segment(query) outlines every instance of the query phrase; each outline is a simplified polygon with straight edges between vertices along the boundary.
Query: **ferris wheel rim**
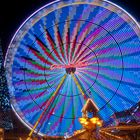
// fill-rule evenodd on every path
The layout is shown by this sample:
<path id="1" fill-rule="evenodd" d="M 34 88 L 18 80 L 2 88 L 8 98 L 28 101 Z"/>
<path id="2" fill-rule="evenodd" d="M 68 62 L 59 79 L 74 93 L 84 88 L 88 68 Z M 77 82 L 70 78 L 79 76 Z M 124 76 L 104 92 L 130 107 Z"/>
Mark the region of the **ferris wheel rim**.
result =
<path id="1" fill-rule="evenodd" d="M 8 56 L 7 56 L 10 49 L 10 47 L 15 37 L 23 26 L 27 23 L 25 22 L 29 22 L 27 21 L 31 18 L 37 13 L 44 8 L 50 5 L 60 1 L 61 0 L 57 0 L 55 1 L 45 5 L 36 11 L 22 23 L 14 35 L 9 45 L 8 50 L 6 54 L 5 60 L 6 60 Z M 120 9 L 124 12 L 126 13 L 124 14 L 126 14 L 136 23 L 139 28 L 140 28 L 140 26 L 136 20 L 126 11 L 117 5 L 107 0 L 102 0 L 109 3 L 115 6 Z M 20 120 L 25 123 L 27 123 L 23 121 L 25 120 L 22 120 L 19 114 L 18 115 L 15 109 L 13 109 L 14 111 L 20 119 Z M 6 61 L 4 61 L 4 65 L 6 68 Z M 30 126 L 28 126 L 28 124 L 25 125 L 29 127 L 28 128 L 31 129 L 33 128 L 30 128 Z M 43 134 L 39 132 L 39 134 L 43 136 Z M 15 108 L 13 106 L 12 104 L 12 108 Z"/>

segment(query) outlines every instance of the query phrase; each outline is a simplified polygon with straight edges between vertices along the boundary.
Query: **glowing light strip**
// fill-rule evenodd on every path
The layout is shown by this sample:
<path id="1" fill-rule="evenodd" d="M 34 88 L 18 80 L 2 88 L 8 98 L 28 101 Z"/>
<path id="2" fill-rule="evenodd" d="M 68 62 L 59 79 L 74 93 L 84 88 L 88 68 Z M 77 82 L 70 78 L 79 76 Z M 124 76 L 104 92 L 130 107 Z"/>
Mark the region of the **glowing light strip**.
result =
<path id="1" fill-rule="evenodd" d="M 46 106 L 44 110 L 35 124 L 28 136 L 27 140 L 30 140 L 31 137 L 36 128 L 40 122 L 45 113 L 48 108 L 48 106 L 51 104 L 46 104 Z M 59 84 L 56 90 L 52 96 L 50 100 L 50 103 L 54 98 L 55 96 L 58 92 L 60 88 L 64 82 L 65 78 L 66 78 L 67 74 L 65 74 Z"/>
<path id="2" fill-rule="evenodd" d="M 83 96 L 85 97 L 85 94 L 82 89 L 74 75 L 74 73 L 71 73 L 71 75 L 78 88 Z"/>
<path id="3" fill-rule="evenodd" d="M 27 18 L 27 20 L 25 20 L 25 22 L 19 27 L 19 29 L 16 31 L 15 35 L 13 37 L 9 45 L 8 50 L 10 49 L 10 45 L 14 39 L 16 35 L 20 29 L 34 15 L 39 11 L 41 10 L 47 6 L 48 6 L 56 2 L 59 2 L 59 0 L 50 3 L 42 7 L 42 8 L 41 8 L 34 13 L 29 18 Z M 139 24 L 135 21 L 135 19 L 123 9 L 117 5 L 114 4 L 115 4 L 106 0 L 103 0 L 105 1 L 112 4 L 113 5 L 121 9 L 123 11 L 128 14 L 127 15 L 129 15 L 129 17 L 133 19 L 133 20 L 138 25 L 138 27 L 140 27 Z M 27 124 L 25 124 L 25 122 L 24 121 L 22 121 L 24 124 L 27 125 L 27 127 L 31 129 L 30 126 L 28 126 Z M 6 66 L 6 61 L 4 62 L 4 66 Z M 7 58 L 8 53 L 6 53 L 6 58 Z M 17 114 L 16 111 L 13 109 L 15 113 Z M 19 116 L 17 115 L 17 116 Z M 19 117 L 19 118 L 21 118 Z M 21 119 L 20 119 L 21 120 Z"/>
<path id="4" fill-rule="evenodd" d="M 57 65 L 55 64 L 51 65 L 50 70 L 58 69 L 65 68 L 77 68 L 78 67 L 79 68 L 84 67 L 89 65 L 89 63 L 87 62 L 80 62 L 75 64 L 61 65 Z"/>

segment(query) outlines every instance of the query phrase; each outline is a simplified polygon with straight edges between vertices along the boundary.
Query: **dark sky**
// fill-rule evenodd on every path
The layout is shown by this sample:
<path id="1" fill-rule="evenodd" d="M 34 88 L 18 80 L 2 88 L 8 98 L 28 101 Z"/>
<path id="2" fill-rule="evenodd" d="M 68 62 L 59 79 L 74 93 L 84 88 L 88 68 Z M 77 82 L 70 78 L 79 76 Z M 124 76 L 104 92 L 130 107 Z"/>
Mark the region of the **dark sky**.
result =
<path id="1" fill-rule="evenodd" d="M 2 47 L 5 55 L 7 47 L 12 37 L 18 28 L 27 17 L 31 15 L 31 14 L 42 6 L 51 1 L 54 1 L 52 0 L 15 0 L 8 0 L 10 1 L 3 0 L 6 2 L 4 2 L 1 0 L 0 3 L 0 35 Z M 139 21 L 140 21 L 140 7 L 139 0 L 109 0 L 117 4 L 125 9 L 134 17 Z"/>

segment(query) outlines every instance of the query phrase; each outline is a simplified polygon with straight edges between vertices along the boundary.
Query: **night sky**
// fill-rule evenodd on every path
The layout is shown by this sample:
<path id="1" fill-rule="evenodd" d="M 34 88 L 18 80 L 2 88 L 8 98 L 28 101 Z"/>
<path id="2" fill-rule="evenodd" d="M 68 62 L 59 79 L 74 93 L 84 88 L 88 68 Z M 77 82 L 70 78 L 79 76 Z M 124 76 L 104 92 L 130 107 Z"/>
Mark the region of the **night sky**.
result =
<path id="1" fill-rule="evenodd" d="M 1 1 L 0 2 L 0 33 L 1 43 L 4 54 L 5 54 L 9 43 L 12 38 L 12 37 L 18 28 L 26 18 L 28 18 L 31 14 L 44 5 L 53 0 L 16 0 L 11 0 L 7 1 L 5 0 L 5 2 Z M 127 11 L 138 21 L 140 21 L 140 7 L 139 0 L 109 0 L 117 4 L 123 8 Z"/>

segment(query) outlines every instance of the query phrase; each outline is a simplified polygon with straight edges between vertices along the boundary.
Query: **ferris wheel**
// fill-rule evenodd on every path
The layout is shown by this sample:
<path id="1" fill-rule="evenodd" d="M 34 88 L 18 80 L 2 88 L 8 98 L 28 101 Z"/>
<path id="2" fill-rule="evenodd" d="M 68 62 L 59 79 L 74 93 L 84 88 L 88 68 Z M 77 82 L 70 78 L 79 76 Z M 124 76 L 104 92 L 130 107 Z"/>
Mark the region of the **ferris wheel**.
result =
<path id="1" fill-rule="evenodd" d="M 105 122 L 109 120 L 110 116 L 117 112 L 128 109 L 140 101 L 140 28 L 138 24 L 125 10 L 110 2 L 103 0 L 77 0 L 61 1 L 57 0 L 46 5 L 35 12 L 21 25 L 11 40 L 7 53 L 5 61 L 5 65 L 7 72 L 7 78 L 11 99 L 12 107 L 17 116 L 27 127 L 41 135 L 50 136 L 63 136 L 67 133 L 72 133 L 82 127 L 78 121 L 78 118 L 81 117 L 81 110 L 88 98 L 92 99 L 98 109 L 98 113 Z"/>

